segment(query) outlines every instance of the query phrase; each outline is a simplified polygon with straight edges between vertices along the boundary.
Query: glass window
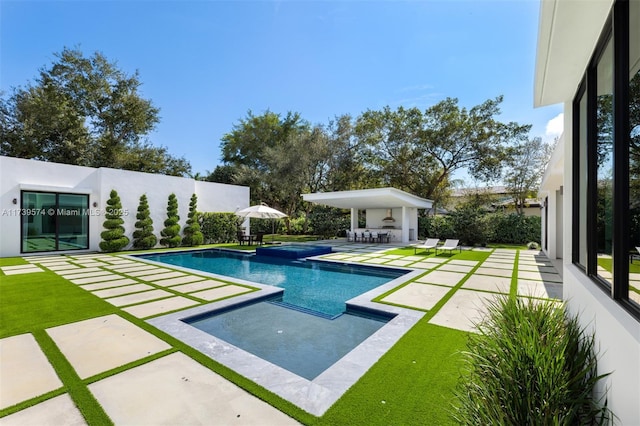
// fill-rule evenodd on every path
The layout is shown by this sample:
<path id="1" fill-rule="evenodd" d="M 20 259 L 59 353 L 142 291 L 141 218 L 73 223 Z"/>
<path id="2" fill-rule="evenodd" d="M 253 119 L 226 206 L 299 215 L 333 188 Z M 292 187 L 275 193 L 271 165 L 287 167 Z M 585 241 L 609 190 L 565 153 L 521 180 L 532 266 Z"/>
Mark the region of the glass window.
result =
<path id="1" fill-rule="evenodd" d="M 595 236 L 598 261 L 597 274 L 608 282 L 613 283 L 612 272 L 613 206 L 613 75 L 613 42 L 609 40 L 598 63 L 596 73 L 597 77 L 596 110 L 597 131 L 596 140 L 597 151 L 596 182 L 597 191 L 596 200 L 596 232 Z"/>
<path id="2" fill-rule="evenodd" d="M 578 111 L 579 117 L 578 140 L 578 195 L 579 199 L 576 213 L 578 217 L 577 247 L 578 253 L 577 260 L 579 264 L 586 268 L 587 264 L 587 185 L 588 178 L 587 167 L 588 162 L 587 145 L 587 97 L 583 94 L 579 102 Z"/>
<path id="3" fill-rule="evenodd" d="M 22 191 L 22 249 L 23 253 L 63 250 L 88 249 L 88 206 L 89 196 L 81 194 L 64 194 Z"/>
<path id="4" fill-rule="evenodd" d="M 631 252 L 629 270 L 629 291 L 628 298 L 634 304 L 640 307 L 640 252 L 635 248 L 640 246 L 640 1 L 634 0 L 629 3 L 630 20 L 629 55 L 630 70 L 629 75 L 629 127 L 630 131 L 629 148 L 629 218 L 630 222 L 629 243 Z"/>

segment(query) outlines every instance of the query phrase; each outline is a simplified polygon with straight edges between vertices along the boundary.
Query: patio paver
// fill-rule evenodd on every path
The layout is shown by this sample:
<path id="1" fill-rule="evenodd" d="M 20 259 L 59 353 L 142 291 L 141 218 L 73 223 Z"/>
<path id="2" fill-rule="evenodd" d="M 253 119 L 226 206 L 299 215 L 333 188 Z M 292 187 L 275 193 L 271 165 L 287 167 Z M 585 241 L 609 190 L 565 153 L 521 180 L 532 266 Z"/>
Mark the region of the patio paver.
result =
<path id="1" fill-rule="evenodd" d="M 484 275 L 504 277 L 510 278 L 512 275 L 512 270 L 510 269 L 506 269 L 488 268 L 482 266 L 476 270 L 474 274 Z"/>
<path id="2" fill-rule="evenodd" d="M 80 287 L 86 290 L 92 291 L 123 286 L 137 283 L 137 281 L 127 278 L 123 278 L 125 279 L 120 279 L 112 281 L 108 281 L 90 284 L 85 284 Z"/>
<path id="3" fill-rule="evenodd" d="M 2 268 L 2 272 L 6 275 L 15 275 L 33 273 L 44 272 L 44 270 L 37 266 L 33 265 L 27 265 L 31 267 L 17 268 L 11 269 L 7 267 Z"/>
<path id="4" fill-rule="evenodd" d="M 167 343 L 122 318 L 117 315 L 113 314 L 47 329 L 46 331 L 55 342 L 81 378 L 87 378 L 162 351 L 171 348 Z"/>
<path id="5" fill-rule="evenodd" d="M 138 283 L 133 285 L 119 286 L 114 288 L 110 288 L 93 291 L 93 294 L 97 296 L 102 298 L 106 298 L 145 291 L 155 289 L 152 286 L 145 284 Z"/>
<path id="6" fill-rule="evenodd" d="M 106 275 L 94 276 L 85 278 L 73 279 L 69 279 L 72 283 L 80 285 L 85 284 L 90 284 L 94 283 L 107 281 L 111 281 L 124 278 L 122 276 L 114 274 L 104 274 Z"/>
<path id="7" fill-rule="evenodd" d="M 0 339 L 0 397 L 0 410 L 59 388 L 63 385 L 38 344 L 32 334 L 22 334 Z M 1 418 L 0 423 L 3 423 Z"/>
<path id="8" fill-rule="evenodd" d="M 158 424 L 176 425 L 197 424 L 226 424 L 285 425 L 298 423 L 280 411 L 246 392 L 217 374 L 181 353 L 174 353 L 148 363 L 104 379 L 89 385 L 90 390 L 115 424 L 147 425 Z M 148 407 L 147 401 L 153 401 L 153 407 Z"/>
<path id="9" fill-rule="evenodd" d="M 174 286 L 171 287 L 171 290 L 180 292 L 181 293 L 188 293 L 206 289 L 228 285 L 227 283 L 215 280 L 204 280 L 197 282 Z"/>
<path id="10" fill-rule="evenodd" d="M 470 266 L 460 265 L 455 264 L 451 264 L 451 262 L 447 262 L 449 263 L 442 264 L 438 269 L 438 271 L 449 271 L 467 273 L 472 271 L 474 267 Z"/>
<path id="11" fill-rule="evenodd" d="M 478 275 L 474 274 L 468 278 L 463 285 L 463 288 L 487 291 L 509 294 L 511 283 L 511 278 L 482 275 Z"/>
<path id="12" fill-rule="evenodd" d="M 505 263 L 495 262 L 487 260 L 482 265 L 483 268 L 504 269 L 513 270 L 514 266 L 514 262 L 509 262 Z"/>
<path id="13" fill-rule="evenodd" d="M 452 288 L 423 283 L 412 282 L 387 296 L 381 301 L 425 310 L 429 310 L 449 292 Z"/>
<path id="14" fill-rule="evenodd" d="M 63 394 L 17 412 L 0 419 L 1 426 L 23 426 L 27 425 L 48 426 L 58 426 L 62 425 L 69 426 L 82 426 L 87 424 L 82 415 L 69 395 Z"/>
<path id="15" fill-rule="evenodd" d="M 517 290 L 517 294 L 520 296 L 534 297 L 552 299 L 562 299 L 563 291 L 562 283 L 529 280 L 523 279 L 518 279 Z"/>
<path id="16" fill-rule="evenodd" d="M 168 298 L 123 308 L 123 310 L 139 318 L 143 318 L 168 312 L 173 311 L 200 304 L 200 302 L 181 296 L 177 296 Z"/>
<path id="17" fill-rule="evenodd" d="M 546 273 L 527 271 L 518 271 L 518 278 L 533 280 L 553 282 L 562 283 L 562 279 L 559 274 L 551 273 Z"/>
<path id="18" fill-rule="evenodd" d="M 154 284 L 165 287 L 172 286 L 180 284 L 185 284 L 197 281 L 200 281 L 204 279 L 204 277 L 193 275 L 182 276 L 155 281 L 153 281 Z"/>
<path id="19" fill-rule="evenodd" d="M 227 286 L 218 287 L 211 289 L 197 292 L 193 293 L 190 293 L 191 296 L 206 300 L 211 301 L 227 297 L 241 294 L 254 291 L 248 288 L 236 285 L 225 285 Z"/>
<path id="20" fill-rule="evenodd" d="M 173 295 L 174 294 L 160 289 L 154 290 L 133 294 L 104 299 L 108 302 L 118 307 L 123 306 L 146 302 L 153 300 L 159 299 Z"/>
<path id="21" fill-rule="evenodd" d="M 434 324 L 465 331 L 476 332 L 474 324 L 481 320 L 486 314 L 486 303 L 494 299 L 497 295 L 489 293 L 463 289 L 459 289 L 434 316 L 429 322 Z"/>
<path id="22" fill-rule="evenodd" d="M 416 281 L 424 283 L 436 284 L 440 284 L 450 286 L 455 286 L 467 275 L 464 273 L 435 270 L 430 272 L 423 276 L 418 278 Z"/>

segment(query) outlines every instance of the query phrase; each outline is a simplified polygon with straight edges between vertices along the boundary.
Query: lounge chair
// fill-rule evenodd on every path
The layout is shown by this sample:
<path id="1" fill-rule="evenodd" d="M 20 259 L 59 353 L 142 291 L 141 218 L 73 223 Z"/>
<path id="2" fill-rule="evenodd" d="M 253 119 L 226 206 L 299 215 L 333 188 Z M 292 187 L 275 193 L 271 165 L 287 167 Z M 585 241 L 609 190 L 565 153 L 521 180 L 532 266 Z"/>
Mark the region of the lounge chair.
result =
<path id="1" fill-rule="evenodd" d="M 640 258 L 640 246 L 635 246 L 637 253 L 631 253 L 630 256 L 630 263 L 633 263 L 634 258 Z"/>
<path id="2" fill-rule="evenodd" d="M 459 249 L 461 252 L 461 249 L 459 245 L 459 240 L 447 239 L 444 244 L 444 245 L 441 246 L 436 248 L 436 256 L 438 252 L 438 250 L 451 252 L 452 250 Z"/>
<path id="3" fill-rule="evenodd" d="M 423 244 L 419 244 L 414 246 L 414 255 L 416 254 L 418 249 L 426 249 L 427 254 L 431 248 L 437 248 L 438 243 L 439 239 L 435 238 L 431 238 L 426 240 Z"/>

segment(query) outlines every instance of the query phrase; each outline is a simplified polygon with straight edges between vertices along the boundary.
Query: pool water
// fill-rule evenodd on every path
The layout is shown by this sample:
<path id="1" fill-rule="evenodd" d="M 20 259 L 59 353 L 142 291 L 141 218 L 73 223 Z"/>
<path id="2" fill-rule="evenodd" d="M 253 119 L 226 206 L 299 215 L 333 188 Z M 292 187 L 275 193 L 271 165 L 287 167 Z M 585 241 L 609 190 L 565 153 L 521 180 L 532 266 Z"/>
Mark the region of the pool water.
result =
<path id="1" fill-rule="evenodd" d="M 283 302 L 313 311 L 325 316 L 334 317 L 343 313 L 346 308 L 345 301 L 388 282 L 405 274 L 407 270 L 332 263 L 320 261 L 283 259 L 269 256 L 258 256 L 251 254 L 238 253 L 217 249 L 208 249 L 191 252 L 185 252 L 143 255 L 140 256 L 151 260 L 241 279 L 284 288 Z"/>
<path id="2" fill-rule="evenodd" d="M 333 320 L 293 310 L 268 302 L 261 302 L 202 318 L 187 321 L 190 325 L 307 379 L 312 380 L 363 341 L 383 326 L 389 319 L 378 319 L 349 314 L 344 314 Z"/>
<path id="3" fill-rule="evenodd" d="M 404 270 L 309 260 L 296 260 L 232 252 L 218 249 L 209 249 L 196 251 L 145 255 L 139 256 L 151 260 L 284 288 L 283 295 L 276 298 L 215 310 L 181 320 L 194 327 L 309 380 L 314 379 L 391 320 L 393 314 L 382 316 L 346 308 L 346 301 L 403 275 L 409 271 Z"/>

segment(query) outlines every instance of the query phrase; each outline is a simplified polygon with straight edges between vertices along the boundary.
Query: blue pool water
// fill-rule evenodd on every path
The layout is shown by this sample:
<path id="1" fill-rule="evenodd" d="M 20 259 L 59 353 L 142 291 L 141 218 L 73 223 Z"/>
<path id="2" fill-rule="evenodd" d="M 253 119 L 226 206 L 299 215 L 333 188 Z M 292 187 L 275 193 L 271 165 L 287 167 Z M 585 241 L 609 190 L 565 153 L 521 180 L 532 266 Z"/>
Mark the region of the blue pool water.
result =
<path id="1" fill-rule="evenodd" d="M 345 301 L 401 276 L 408 271 L 394 269 L 341 264 L 309 260 L 296 260 L 232 252 L 218 249 L 208 249 L 196 251 L 145 255 L 139 256 L 151 260 L 284 288 L 283 296 L 272 299 L 215 310 L 182 320 L 194 327 L 307 379 L 312 380 L 373 334 L 392 318 L 392 314 L 384 316 L 351 309 L 347 310 Z"/>
<path id="2" fill-rule="evenodd" d="M 213 273 L 284 288 L 283 302 L 311 310 L 331 317 L 342 314 L 346 309 L 345 301 L 401 276 L 408 271 L 394 269 L 332 263 L 319 261 L 282 259 L 269 256 L 258 256 L 251 254 L 238 253 L 217 249 L 198 250 L 200 251 L 142 255 L 146 259 Z"/>

